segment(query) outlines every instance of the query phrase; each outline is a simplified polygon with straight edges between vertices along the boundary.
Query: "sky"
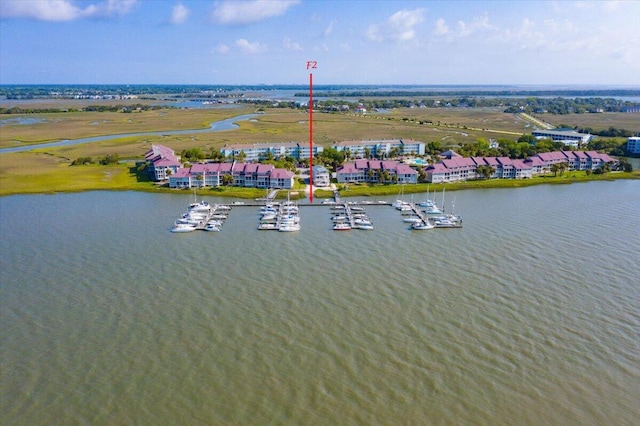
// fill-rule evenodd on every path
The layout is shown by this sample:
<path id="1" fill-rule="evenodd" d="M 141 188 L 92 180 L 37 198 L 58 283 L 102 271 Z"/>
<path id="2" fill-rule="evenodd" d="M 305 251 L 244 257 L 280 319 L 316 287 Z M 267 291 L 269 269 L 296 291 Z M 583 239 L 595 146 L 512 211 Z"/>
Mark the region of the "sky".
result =
<path id="1" fill-rule="evenodd" d="M 314 84 L 425 85 L 489 85 L 640 86 L 640 0 L 614 1 L 501 1 L 224 0 L 0 0 L 0 84 L 307 84 L 312 73 Z M 318 63 L 315 68 L 306 68 L 309 60 Z"/>

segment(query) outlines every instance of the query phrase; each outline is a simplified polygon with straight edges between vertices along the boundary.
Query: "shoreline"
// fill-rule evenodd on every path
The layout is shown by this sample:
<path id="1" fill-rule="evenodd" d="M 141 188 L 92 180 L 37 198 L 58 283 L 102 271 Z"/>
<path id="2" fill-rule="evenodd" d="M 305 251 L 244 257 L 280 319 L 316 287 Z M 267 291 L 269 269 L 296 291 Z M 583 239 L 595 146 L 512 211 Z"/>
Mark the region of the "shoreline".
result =
<path id="1" fill-rule="evenodd" d="M 602 181 L 629 180 L 640 180 L 640 169 L 632 172 L 611 172 L 605 175 L 593 175 L 588 176 L 582 172 L 563 176 L 541 176 L 529 179 L 514 180 L 500 179 L 467 181 L 443 183 L 423 183 L 402 185 L 404 194 L 412 194 L 423 193 L 427 191 L 438 191 L 444 188 L 448 191 L 483 189 L 505 189 L 520 188 L 538 185 L 564 185 Z M 109 185 L 103 182 L 99 185 L 71 188 L 54 188 L 48 189 L 33 187 L 26 187 L 19 190 L 6 190 L 11 186 L 4 182 L 0 187 L 0 197 L 16 195 L 49 195 L 97 191 L 131 191 L 183 195 L 193 191 L 171 189 L 148 182 L 139 182 Z M 359 197 L 392 196 L 399 194 L 401 186 L 396 184 L 390 185 L 351 185 L 345 186 L 338 183 L 337 187 L 341 197 Z M 264 188 L 217 187 L 200 189 L 197 196 L 249 199 L 259 198 L 264 195 Z M 333 198 L 333 191 L 314 187 L 314 199 Z M 298 187 L 292 190 L 298 192 L 297 200 L 308 198 L 308 188 Z M 284 190 L 280 193 L 285 194 Z"/>

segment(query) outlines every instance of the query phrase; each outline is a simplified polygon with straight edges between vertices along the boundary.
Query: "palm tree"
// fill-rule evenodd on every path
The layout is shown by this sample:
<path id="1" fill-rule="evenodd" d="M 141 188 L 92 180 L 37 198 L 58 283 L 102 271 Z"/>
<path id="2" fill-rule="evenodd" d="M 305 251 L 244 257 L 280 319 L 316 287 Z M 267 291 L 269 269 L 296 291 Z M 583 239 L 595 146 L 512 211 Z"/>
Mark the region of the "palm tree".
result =
<path id="1" fill-rule="evenodd" d="M 561 162 L 563 163 L 558 164 L 558 169 L 560 173 L 560 176 L 562 176 L 565 170 L 566 170 L 569 168 L 569 164 L 565 162 Z"/>
<path id="2" fill-rule="evenodd" d="M 369 182 L 373 181 L 374 175 L 374 171 L 371 169 L 370 168 L 367 172 L 367 177 Z"/>
<path id="3" fill-rule="evenodd" d="M 552 164 L 550 167 L 550 171 L 554 173 L 554 177 L 556 177 L 558 172 L 560 169 L 560 168 L 559 164 Z"/>
<path id="4" fill-rule="evenodd" d="M 481 175 L 483 179 L 487 179 L 491 177 L 495 172 L 495 167 L 488 165 L 479 165 L 476 170 L 477 174 Z"/>

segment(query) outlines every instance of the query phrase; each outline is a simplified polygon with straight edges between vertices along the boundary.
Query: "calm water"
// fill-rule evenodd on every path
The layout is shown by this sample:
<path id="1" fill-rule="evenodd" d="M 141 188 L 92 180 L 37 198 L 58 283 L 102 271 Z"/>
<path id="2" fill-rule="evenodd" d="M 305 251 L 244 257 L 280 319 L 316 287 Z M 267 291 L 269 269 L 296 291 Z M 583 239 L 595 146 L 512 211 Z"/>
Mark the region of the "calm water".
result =
<path id="1" fill-rule="evenodd" d="M 464 191 L 448 194 L 466 220 L 464 229 L 408 231 L 395 209 L 381 206 L 367 207 L 376 231 L 331 232 L 328 207 L 303 207 L 300 233 L 257 231 L 257 208 L 235 207 L 220 233 L 171 234 L 168 230 L 191 196 L 120 192 L 0 197 L 0 355 L 0 416 L 4 425 L 142 424 L 157 425 L 197 424 L 236 425 L 290 424 L 471 425 L 637 425 L 640 393 L 640 181 L 619 181 L 516 189 Z"/>

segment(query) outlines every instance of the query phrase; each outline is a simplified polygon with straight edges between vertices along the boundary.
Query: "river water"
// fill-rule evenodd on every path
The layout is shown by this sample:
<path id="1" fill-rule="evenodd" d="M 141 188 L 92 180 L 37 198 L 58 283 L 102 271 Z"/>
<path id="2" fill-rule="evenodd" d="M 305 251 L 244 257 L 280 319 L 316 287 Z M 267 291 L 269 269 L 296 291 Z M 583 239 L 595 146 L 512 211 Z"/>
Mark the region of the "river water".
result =
<path id="1" fill-rule="evenodd" d="M 257 207 L 234 207 L 221 233 L 171 234 L 168 229 L 193 196 L 123 192 L 93 192 L 69 194 L 0 197 L 0 356 L 0 416 L 4 425 L 139 424 L 167 425 L 360 424 L 401 425 L 561 425 L 638 424 L 640 389 L 640 182 L 622 181 L 466 191 L 447 194 L 464 218 L 464 229 L 409 231 L 396 210 L 386 206 L 367 206 L 375 231 L 333 232 L 327 206 L 301 207 L 302 230 L 294 234 L 257 230 Z M 232 201 L 203 197 L 210 202 Z"/>
<path id="2" fill-rule="evenodd" d="M 146 132 L 107 135 L 70 140 L 63 140 L 49 143 L 35 144 L 5 148 L 0 148 L 0 154 L 5 153 L 29 151 L 42 148 L 48 148 L 90 143 L 130 137 L 147 136 L 160 135 L 164 136 L 186 134 L 193 134 L 213 132 L 234 129 L 239 126 L 235 122 L 246 120 L 256 116 L 256 114 L 246 114 L 210 123 L 209 128 L 201 129 L 175 130 Z M 11 120 L 14 124 L 16 120 L 25 120 L 21 118 L 15 119 L 11 119 L 0 120 L 0 125 L 2 121 L 8 122 Z M 29 118 L 29 120 L 36 120 L 39 118 Z M 31 121 L 26 122 L 31 124 Z"/>

